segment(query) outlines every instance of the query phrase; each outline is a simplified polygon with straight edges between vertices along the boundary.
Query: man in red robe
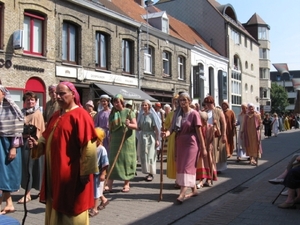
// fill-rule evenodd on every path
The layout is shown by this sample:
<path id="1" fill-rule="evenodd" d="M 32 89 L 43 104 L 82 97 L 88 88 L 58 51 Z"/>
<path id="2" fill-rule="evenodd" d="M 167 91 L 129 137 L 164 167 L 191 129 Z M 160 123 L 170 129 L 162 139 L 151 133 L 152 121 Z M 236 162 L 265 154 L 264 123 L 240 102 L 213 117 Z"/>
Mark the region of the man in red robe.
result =
<path id="1" fill-rule="evenodd" d="M 80 103 L 79 95 L 72 83 L 66 82 L 62 82 L 56 87 L 57 100 L 61 109 L 53 114 L 43 135 L 37 142 L 31 138 L 31 143 L 33 148 L 33 153 L 36 152 L 36 157 L 44 153 L 46 161 L 43 181 L 40 196 L 40 201 L 46 204 L 45 225 L 59 225 L 68 224 L 85 225 L 89 223 L 88 209 L 92 207 L 94 203 L 93 198 L 93 174 L 98 171 L 96 156 L 96 144 L 90 141 L 96 138 L 93 121 L 91 117 L 82 107 Z"/>
<path id="2" fill-rule="evenodd" d="M 232 156 L 234 147 L 234 140 L 235 132 L 236 126 L 235 128 L 236 120 L 235 114 L 232 109 L 231 111 L 229 108 L 228 102 L 224 101 L 221 106 L 225 117 L 226 123 L 226 140 L 227 138 L 226 144 L 227 158 L 229 158 Z"/>

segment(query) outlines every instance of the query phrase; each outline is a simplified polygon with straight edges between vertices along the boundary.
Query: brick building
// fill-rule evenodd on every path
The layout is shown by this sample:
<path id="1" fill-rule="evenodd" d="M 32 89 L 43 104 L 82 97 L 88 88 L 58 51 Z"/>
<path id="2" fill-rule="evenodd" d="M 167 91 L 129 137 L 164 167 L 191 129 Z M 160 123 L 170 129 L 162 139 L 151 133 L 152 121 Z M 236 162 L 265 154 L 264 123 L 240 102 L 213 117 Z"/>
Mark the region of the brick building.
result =
<path id="1" fill-rule="evenodd" d="M 52 1 L 44 0 L 24 0 L 20 1 L 0 0 L 0 48 L 1 74 L 0 78 L 3 85 L 9 89 L 15 102 L 23 109 L 22 95 L 24 91 L 30 90 L 36 92 L 39 98 L 39 105 L 44 107 L 47 96 L 46 90 L 48 85 L 56 82 L 55 75 L 55 34 L 54 30 L 55 26 L 55 13 Z"/>

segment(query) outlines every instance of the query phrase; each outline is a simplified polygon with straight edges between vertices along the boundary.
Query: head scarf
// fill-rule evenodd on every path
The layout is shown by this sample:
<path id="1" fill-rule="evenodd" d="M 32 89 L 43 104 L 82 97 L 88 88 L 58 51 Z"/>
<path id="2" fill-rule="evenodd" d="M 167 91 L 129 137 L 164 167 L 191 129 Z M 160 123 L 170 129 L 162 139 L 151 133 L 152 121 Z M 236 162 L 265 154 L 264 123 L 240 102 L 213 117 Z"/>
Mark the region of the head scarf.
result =
<path id="1" fill-rule="evenodd" d="M 171 132 L 179 132 L 181 129 L 181 122 L 183 114 L 183 112 L 181 108 L 182 107 L 177 107 L 179 108 L 175 110 L 173 119 L 172 120 Z M 189 99 L 190 100 L 191 100 L 190 96 L 187 92 L 183 92 L 179 95 L 179 99 L 181 97 L 185 97 Z"/>
<path id="2" fill-rule="evenodd" d="M 153 115 L 154 122 L 157 129 L 158 129 L 159 135 L 160 137 L 161 126 L 162 128 L 162 123 L 161 119 L 157 113 L 152 106 L 152 103 L 147 99 L 143 101 L 143 102 L 148 104 L 149 106 L 150 113 Z M 138 116 L 137 122 L 138 126 L 140 126 L 143 114 L 144 114 L 144 110 L 141 108 L 139 113 Z"/>
<path id="3" fill-rule="evenodd" d="M 75 104 L 82 108 L 83 107 L 80 102 L 80 98 L 79 94 L 76 89 L 73 83 L 65 81 L 66 82 L 60 82 L 60 84 L 66 85 L 70 90 L 74 92 L 75 98 L 74 97 Z"/>
<path id="4" fill-rule="evenodd" d="M 54 90 L 54 92 L 57 86 L 57 84 L 53 84 L 48 86 L 48 90 L 49 92 Z"/>
<path id="5" fill-rule="evenodd" d="M 114 107 L 113 107 L 110 114 L 109 119 L 109 123 L 110 131 L 114 131 L 120 128 L 122 125 L 120 112 Z M 124 103 L 124 99 L 122 95 L 120 94 L 118 94 L 114 96 L 113 101 L 117 99 L 120 99 L 121 102 Z"/>
<path id="6" fill-rule="evenodd" d="M 18 137 L 22 136 L 23 129 L 24 125 L 24 117 L 22 112 L 20 109 L 12 99 L 10 95 L 10 92 L 2 85 L 0 85 L 0 89 L 3 93 L 4 95 L 4 99 L 2 103 L 1 107 L 5 108 L 2 112 L 0 116 L 0 136 L 11 137 Z M 6 100 L 6 104 L 4 100 Z"/>
<path id="7" fill-rule="evenodd" d="M 109 104 L 108 105 L 108 106 L 111 110 L 113 106 L 111 103 L 111 97 L 106 94 L 104 94 L 100 96 L 100 102 L 102 98 L 103 99 L 106 99 L 107 100 Z M 103 105 L 102 107 L 101 101 L 98 105 L 97 111 L 99 112 L 103 110 Z"/>
<path id="8" fill-rule="evenodd" d="M 152 103 L 147 99 L 142 102 L 145 103 L 149 105 L 150 114 L 151 114 L 154 121 L 155 126 L 158 132 L 158 134 L 159 138 L 161 134 L 162 122 L 162 121 L 158 114 L 152 106 Z M 140 128 L 142 127 L 144 111 L 141 106 L 140 113 L 139 111 L 137 122 L 138 128 Z M 138 143 L 138 149 L 141 149 L 142 137 L 143 136 L 139 134 L 141 133 L 137 133 Z M 146 148 L 146 152 L 148 151 Z"/>

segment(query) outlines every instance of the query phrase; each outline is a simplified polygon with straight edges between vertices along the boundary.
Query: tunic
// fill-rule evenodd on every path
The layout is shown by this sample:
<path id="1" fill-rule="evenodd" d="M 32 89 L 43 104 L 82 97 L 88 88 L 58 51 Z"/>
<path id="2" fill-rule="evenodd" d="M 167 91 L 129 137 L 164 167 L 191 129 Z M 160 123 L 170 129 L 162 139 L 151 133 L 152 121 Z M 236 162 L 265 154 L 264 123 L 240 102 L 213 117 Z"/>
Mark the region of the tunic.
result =
<path id="1" fill-rule="evenodd" d="M 240 113 L 238 116 L 237 126 L 238 125 L 240 126 L 238 134 L 238 139 L 237 148 L 236 152 L 237 150 L 237 157 L 246 157 L 246 150 L 244 145 L 244 141 L 243 140 L 241 130 L 242 132 L 244 121 L 245 115 L 244 113 Z"/>
<path id="2" fill-rule="evenodd" d="M 105 135 L 106 135 L 103 141 L 103 145 L 105 148 L 107 152 L 108 158 L 110 153 L 109 148 L 109 141 L 110 137 L 109 130 L 109 120 L 108 122 L 109 115 L 111 111 L 112 110 L 102 110 L 98 112 L 94 118 L 94 121 L 95 127 L 99 127 L 103 129 L 105 131 Z"/>
<path id="3" fill-rule="evenodd" d="M 271 126 L 272 122 L 270 118 L 266 118 L 263 120 L 264 130 L 265 128 L 264 134 L 266 137 L 270 137 L 271 136 L 272 124 Z"/>
<path id="4" fill-rule="evenodd" d="M 175 179 L 176 177 L 176 171 L 175 152 L 175 137 L 176 133 L 174 132 L 172 132 L 168 138 L 167 143 L 167 169 L 166 173 L 167 177 L 171 179 Z M 168 130 L 169 130 L 172 124 L 172 120 L 174 115 L 174 111 L 171 111 L 167 116 L 165 120 L 165 129 Z"/>
<path id="5" fill-rule="evenodd" d="M 142 173 L 148 174 L 152 174 L 152 175 L 156 174 L 156 151 L 155 147 L 156 139 L 155 128 L 155 124 L 153 116 L 150 112 L 149 114 L 143 114 L 140 121 L 138 125 L 139 129 L 141 129 L 139 141 L 140 149 L 140 160 L 142 169 Z"/>
<path id="6" fill-rule="evenodd" d="M 223 142 L 222 144 L 222 137 L 217 137 L 215 136 L 213 145 L 214 147 L 214 151 L 215 159 L 217 167 L 217 171 L 223 171 L 227 169 L 227 157 L 226 146 Z M 215 120 L 217 124 L 216 126 L 218 127 L 222 134 L 222 130 L 225 128 L 222 128 L 221 119 L 222 110 L 221 110 L 217 108 L 212 109 L 214 110 L 210 110 L 206 113 L 208 113 L 208 123 L 213 124 L 214 119 Z"/>
<path id="7" fill-rule="evenodd" d="M 183 116 L 181 126 L 181 131 L 178 132 L 176 138 L 176 166 L 177 168 L 176 181 L 178 185 L 188 187 L 194 187 L 196 180 L 196 173 L 197 161 L 200 153 L 199 142 L 197 137 L 196 128 L 202 126 L 199 113 L 192 109 L 186 114 L 188 115 Z"/>
<path id="8" fill-rule="evenodd" d="M 41 186 L 42 179 L 44 166 L 44 156 L 42 156 L 37 159 L 32 159 L 30 156 L 30 149 L 28 148 L 27 139 L 27 135 L 24 141 L 24 145 L 22 148 L 22 174 L 21 187 L 25 190 L 28 179 L 28 172 L 30 176 L 30 178 L 28 186 L 28 190 L 29 192 L 31 188 L 37 189 L 35 190 L 40 190 Z M 42 114 L 39 109 L 34 112 L 34 113 L 26 115 L 25 114 L 24 121 L 27 126 L 28 124 L 33 125 L 37 128 L 37 132 L 36 135 L 38 139 L 41 136 L 45 129 L 45 125 L 44 120 Z M 28 160 L 29 156 L 30 158 L 28 163 Z M 23 134 L 26 135 L 28 134 Z"/>
<path id="9" fill-rule="evenodd" d="M 244 135 L 243 137 L 246 150 L 246 154 L 251 157 L 258 157 L 262 154 L 260 134 L 260 130 L 259 129 L 261 124 L 260 115 L 256 113 L 252 114 L 247 114 L 245 117 L 243 130 L 242 131 Z"/>
<path id="10" fill-rule="evenodd" d="M 235 125 L 236 121 L 235 115 L 233 111 L 229 109 L 227 109 L 227 110 L 223 112 L 225 117 L 226 125 L 226 137 L 227 141 L 226 144 L 226 148 L 227 156 L 231 156 L 233 154 L 234 144 L 235 128 L 234 123 Z"/>
<path id="11" fill-rule="evenodd" d="M 125 136 L 124 142 L 122 147 L 118 158 L 111 174 L 110 179 L 115 180 L 130 180 L 135 177 L 136 167 L 136 148 L 135 135 L 135 131 L 131 129 L 128 129 Z M 116 113 L 120 113 L 120 118 L 122 126 L 115 130 L 110 132 L 111 141 L 110 142 L 110 149 L 109 164 L 112 165 L 120 146 L 122 138 L 124 133 L 125 127 L 125 122 L 129 113 L 129 119 L 135 118 L 135 113 L 128 108 L 124 108 L 122 111 L 114 112 Z M 113 116 L 115 115 L 110 115 Z"/>
<path id="12" fill-rule="evenodd" d="M 20 186 L 21 178 L 21 148 L 16 148 L 16 156 L 13 160 L 9 161 L 7 157 L 9 153 L 12 140 L 14 138 L 13 135 L 8 137 L 1 134 L 0 137 L 0 190 L 4 191 L 13 192 L 19 190 Z M 14 121 L 18 119 L 12 108 L 10 104 L 5 100 L 1 103 L 4 104 L 0 106 L 0 119 L 1 117 L 0 124 L 4 131 L 4 127 L 8 128 L 7 123 L 13 126 L 13 125 L 18 126 L 11 130 L 17 130 L 20 132 L 19 135 L 21 138 L 21 133 L 23 129 L 23 121 L 18 121 L 20 122 L 14 125 Z"/>
<path id="13" fill-rule="evenodd" d="M 78 107 L 61 115 L 59 111 L 55 112 L 49 122 L 47 128 L 43 134 L 43 137 L 39 139 L 39 154 L 43 153 L 43 148 L 45 155 L 45 167 L 43 181 L 40 196 L 40 202 L 46 202 L 46 224 L 64 224 L 64 222 L 60 222 L 56 220 L 61 215 L 67 215 L 66 219 L 73 221 L 72 224 L 80 224 L 75 222 L 77 216 L 83 213 L 88 215 L 87 210 L 94 206 L 93 195 L 93 174 L 98 172 L 96 157 L 96 144 L 89 141 L 96 138 L 93 121 L 89 114 L 82 108 Z M 79 177 L 83 175 L 89 175 L 89 183 L 83 184 Z M 78 219 L 78 221 L 83 218 Z"/>
<path id="14" fill-rule="evenodd" d="M 17 148 L 17 152 L 16 156 L 13 160 L 9 161 L 7 159 L 7 155 L 9 154 L 11 143 L 11 137 L 4 137 L 0 136 L 0 186 L 0 190 L 4 191 L 13 192 L 17 191 L 20 187 L 21 177 L 21 148 Z"/>
<path id="15" fill-rule="evenodd" d="M 207 157 L 203 157 L 200 153 L 200 155 L 197 166 L 197 173 L 196 178 L 197 180 L 201 180 L 205 178 L 211 180 L 217 180 L 217 175 L 216 164 L 214 156 L 213 146 L 214 136 L 214 129 L 213 125 L 207 124 L 207 126 L 203 127 L 202 126 L 202 131 L 204 138 L 206 148 L 207 152 Z"/>
<path id="16" fill-rule="evenodd" d="M 273 132 L 275 136 L 277 136 L 279 132 L 279 121 L 277 117 L 275 117 L 272 123 L 272 134 Z"/>

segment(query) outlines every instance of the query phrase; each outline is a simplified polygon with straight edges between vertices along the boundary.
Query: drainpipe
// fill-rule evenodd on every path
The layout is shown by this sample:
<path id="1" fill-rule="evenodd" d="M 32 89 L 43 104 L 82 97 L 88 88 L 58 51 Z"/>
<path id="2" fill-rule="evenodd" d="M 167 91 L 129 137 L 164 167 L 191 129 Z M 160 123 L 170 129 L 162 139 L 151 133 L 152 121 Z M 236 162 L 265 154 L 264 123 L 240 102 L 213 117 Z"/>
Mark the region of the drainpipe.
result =
<path id="1" fill-rule="evenodd" d="M 141 77 L 140 72 L 140 53 L 141 39 L 140 34 L 141 36 L 141 27 L 138 27 L 137 32 L 138 39 L 137 44 L 137 71 L 138 75 L 137 73 L 138 85 L 138 89 L 140 89 L 141 88 L 140 79 L 141 78 L 140 75 Z"/>

